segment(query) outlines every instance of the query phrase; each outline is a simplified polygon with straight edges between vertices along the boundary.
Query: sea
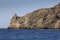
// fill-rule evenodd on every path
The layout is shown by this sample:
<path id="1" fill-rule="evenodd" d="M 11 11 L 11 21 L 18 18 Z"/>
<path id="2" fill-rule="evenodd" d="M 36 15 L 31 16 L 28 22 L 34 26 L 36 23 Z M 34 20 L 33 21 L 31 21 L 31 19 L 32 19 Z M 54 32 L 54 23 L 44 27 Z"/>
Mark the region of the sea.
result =
<path id="1" fill-rule="evenodd" d="M 38 30 L 34 29 L 21 29 L 17 30 L 11 29 L 0 29 L 0 40 L 60 40 L 60 30 L 56 29 L 57 30 L 53 29 L 36 29 Z"/>

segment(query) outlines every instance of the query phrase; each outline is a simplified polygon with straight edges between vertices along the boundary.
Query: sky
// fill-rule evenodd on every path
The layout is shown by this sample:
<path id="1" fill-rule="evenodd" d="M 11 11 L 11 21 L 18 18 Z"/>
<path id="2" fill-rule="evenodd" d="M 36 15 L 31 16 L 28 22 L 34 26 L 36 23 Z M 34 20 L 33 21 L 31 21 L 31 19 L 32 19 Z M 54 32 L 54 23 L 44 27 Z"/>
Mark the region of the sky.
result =
<path id="1" fill-rule="evenodd" d="M 54 6 L 59 3 L 60 3 L 60 0 L 0 0 L 0 28 L 7 28 L 9 25 L 11 19 L 15 12 L 18 16 L 23 16 L 35 10 L 45 8 L 49 8 Z"/>

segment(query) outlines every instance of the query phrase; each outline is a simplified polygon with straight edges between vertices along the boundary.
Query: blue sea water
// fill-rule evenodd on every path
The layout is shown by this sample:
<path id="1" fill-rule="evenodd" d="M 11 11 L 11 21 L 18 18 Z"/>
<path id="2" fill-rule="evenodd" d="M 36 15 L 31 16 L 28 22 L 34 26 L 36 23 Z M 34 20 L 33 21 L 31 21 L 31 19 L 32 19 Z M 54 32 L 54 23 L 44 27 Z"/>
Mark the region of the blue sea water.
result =
<path id="1" fill-rule="evenodd" d="M 26 29 L 14 30 L 2 29 L 0 29 L 0 40 L 60 40 L 60 30 L 34 30 Z"/>

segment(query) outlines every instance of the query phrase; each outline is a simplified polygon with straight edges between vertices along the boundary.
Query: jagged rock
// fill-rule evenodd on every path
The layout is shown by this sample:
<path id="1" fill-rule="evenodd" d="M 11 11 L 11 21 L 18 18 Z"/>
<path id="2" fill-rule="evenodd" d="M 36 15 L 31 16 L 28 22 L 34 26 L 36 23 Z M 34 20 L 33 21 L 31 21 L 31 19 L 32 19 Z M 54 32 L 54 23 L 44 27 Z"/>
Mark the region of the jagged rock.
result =
<path id="1" fill-rule="evenodd" d="M 40 28 L 45 29 L 53 29 L 60 28 L 60 3 L 55 6 L 51 8 L 47 8 L 39 9 L 30 13 L 24 16 L 20 17 L 18 17 L 15 13 L 11 20 L 10 24 L 8 28 L 11 29 L 42 29 Z"/>

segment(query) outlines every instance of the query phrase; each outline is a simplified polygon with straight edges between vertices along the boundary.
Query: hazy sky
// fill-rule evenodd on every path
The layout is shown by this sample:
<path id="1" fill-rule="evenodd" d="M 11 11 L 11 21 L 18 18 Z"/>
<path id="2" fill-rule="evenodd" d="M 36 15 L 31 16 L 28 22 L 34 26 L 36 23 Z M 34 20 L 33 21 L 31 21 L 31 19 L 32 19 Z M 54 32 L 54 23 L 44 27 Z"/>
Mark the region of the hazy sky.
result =
<path id="1" fill-rule="evenodd" d="M 18 16 L 21 16 L 26 15 L 26 14 L 35 10 L 43 8 L 47 8 L 52 7 L 57 4 L 60 3 L 60 0 L 0 0 L 0 28 L 7 28 L 12 17 L 15 12 Z"/>

